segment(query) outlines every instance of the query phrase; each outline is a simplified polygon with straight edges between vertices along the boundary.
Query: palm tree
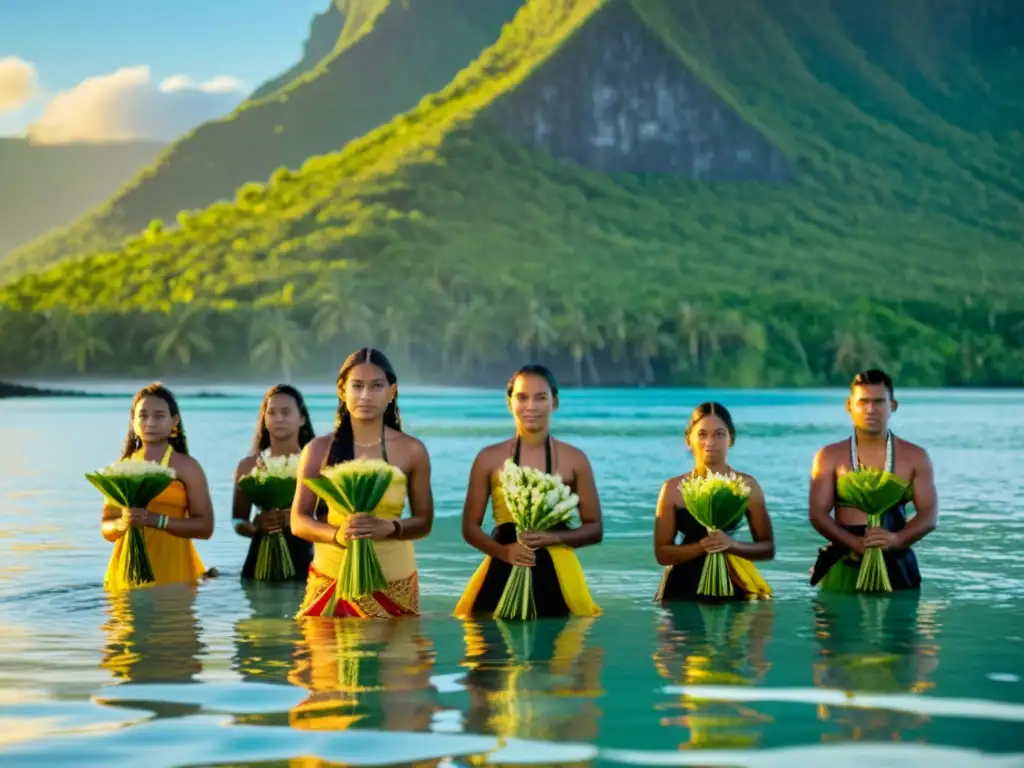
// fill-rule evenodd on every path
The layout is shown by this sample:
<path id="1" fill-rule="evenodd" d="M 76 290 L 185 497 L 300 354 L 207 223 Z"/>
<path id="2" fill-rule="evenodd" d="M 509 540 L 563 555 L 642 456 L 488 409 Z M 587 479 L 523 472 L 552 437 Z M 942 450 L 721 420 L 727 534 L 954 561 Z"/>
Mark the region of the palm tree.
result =
<path id="1" fill-rule="evenodd" d="M 86 373 L 91 363 L 113 355 L 113 349 L 105 337 L 104 319 L 96 314 L 76 315 L 62 311 L 49 313 L 46 322 L 33 335 L 33 340 L 52 352 L 56 352 L 57 357 L 62 363 L 73 364 L 76 372 L 80 374 Z"/>
<path id="2" fill-rule="evenodd" d="M 316 296 L 317 307 L 314 314 L 313 323 L 316 330 L 316 342 L 321 345 L 336 341 L 340 337 L 365 337 L 371 334 L 373 311 L 365 303 L 362 287 L 354 270 L 337 270 L 319 284 Z"/>
<path id="3" fill-rule="evenodd" d="M 210 312 L 205 306 L 197 303 L 176 306 L 165 316 L 165 326 L 144 343 L 144 349 L 153 353 L 155 362 L 163 364 L 173 357 L 186 368 L 190 367 L 197 356 L 212 354 L 214 346 L 210 339 Z"/>
<path id="4" fill-rule="evenodd" d="M 568 347 L 574 363 L 574 373 L 577 386 L 583 387 L 582 362 L 586 361 L 591 379 L 595 384 L 599 382 L 599 376 L 593 361 L 593 350 L 603 349 L 604 342 L 596 326 L 589 322 L 579 303 L 574 300 L 568 300 L 565 305 L 561 314 L 556 317 L 554 326 L 561 341 Z"/>
<path id="5" fill-rule="evenodd" d="M 296 365 L 302 362 L 308 355 L 307 332 L 280 307 L 275 307 L 257 312 L 251 329 L 250 352 L 250 359 L 253 364 L 268 369 L 279 366 L 283 383 L 291 383 L 292 373 Z"/>
<path id="6" fill-rule="evenodd" d="M 481 294 L 475 294 L 466 302 L 457 306 L 445 325 L 442 335 L 442 363 L 446 369 L 451 369 L 458 378 L 464 376 L 474 362 L 479 363 L 492 360 L 503 346 L 499 330 L 502 326 L 498 314 L 498 304 L 492 299 Z"/>
<path id="7" fill-rule="evenodd" d="M 548 307 L 534 296 L 529 296 L 525 301 L 518 325 L 515 331 L 517 347 L 534 360 L 538 359 L 541 353 L 551 349 L 557 337 L 552 322 L 551 313 Z"/>

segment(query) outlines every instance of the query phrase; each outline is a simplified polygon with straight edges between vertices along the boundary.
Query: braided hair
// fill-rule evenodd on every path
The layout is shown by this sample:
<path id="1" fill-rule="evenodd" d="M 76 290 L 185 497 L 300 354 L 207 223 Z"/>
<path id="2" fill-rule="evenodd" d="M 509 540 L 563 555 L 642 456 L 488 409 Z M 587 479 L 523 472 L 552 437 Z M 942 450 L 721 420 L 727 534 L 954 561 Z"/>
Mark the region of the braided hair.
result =
<path id="1" fill-rule="evenodd" d="M 276 395 L 287 395 L 293 399 L 304 421 L 298 431 L 298 442 L 300 449 L 312 440 L 315 436 L 309 412 L 303 397 L 299 391 L 291 385 L 279 384 L 270 388 L 264 396 L 261 406 L 251 451 L 251 455 L 258 455 L 270 446 L 271 438 L 270 432 L 266 425 L 266 413 L 272 398 Z"/>
<path id="2" fill-rule="evenodd" d="M 344 362 L 339 370 L 337 378 L 337 392 L 339 400 L 336 415 L 334 436 L 327 461 L 329 465 L 337 464 L 354 459 L 354 437 L 350 413 L 345 402 L 345 387 L 349 374 L 357 365 L 368 363 L 377 367 L 383 372 L 389 385 L 397 385 L 397 376 L 388 358 L 377 349 L 365 347 L 350 355 Z M 397 392 L 395 397 L 387 407 L 383 416 L 384 425 L 398 431 L 402 431 Z"/>
<path id="3" fill-rule="evenodd" d="M 185 430 L 178 403 L 170 390 L 157 381 L 140 389 L 133 398 L 130 409 L 128 430 L 121 454 L 121 459 L 127 459 L 139 450 L 143 444 L 141 438 L 136 432 L 134 426 L 134 419 L 137 406 L 146 397 L 156 397 L 164 401 L 168 407 L 169 414 L 172 418 L 178 417 L 178 424 L 172 429 L 168 442 L 176 452 L 188 455 L 188 448 Z"/>

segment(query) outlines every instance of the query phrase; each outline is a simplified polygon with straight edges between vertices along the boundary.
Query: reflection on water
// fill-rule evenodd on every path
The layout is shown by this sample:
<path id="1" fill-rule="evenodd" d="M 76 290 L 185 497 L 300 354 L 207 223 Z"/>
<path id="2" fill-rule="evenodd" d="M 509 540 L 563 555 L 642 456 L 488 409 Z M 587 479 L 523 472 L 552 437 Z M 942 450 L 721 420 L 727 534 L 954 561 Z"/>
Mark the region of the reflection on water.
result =
<path id="1" fill-rule="evenodd" d="M 475 733 L 493 734 L 501 738 L 585 741 L 596 740 L 599 731 L 601 712 L 596 700 L 603 695 L 601 676 L 604 657 L 604 649 L 587 643 L 595 619 L 574 617 L 569 619 L 546 619 L 533 622 L 464 621 L 465 657 L 462 664 L 468 670 L 463 682 L 469 693 L 469 704 L 465 719 L 465 729 Z"/>
<path id="2" fill-rule="evenodd" d="M 867 595 L 824 595 L 814 602 L 815 637 L 820 648 L 814 666 L 814 682 L 821 687 L 868 693 L 925 693 L 934 687 L 933 676 L 939 663 L 937 607 L 921 600 L 919 592 L 882 597 Z M 822 734 L 822 741 L 900 741 L 915 738 L 926 741 L 919 733 L 931 720 L 927 714 L 818 704 L 818 718 L 837 727 Z"/>
<path id="3" fill-rule="evenodd" d="M 299 625 L 293 618 L 295 607 L 302 599 L 304 585 L 300 583 L 269 584 L 246 580 L 241 582 L 241 589 L 248 608 L 234 624 L 234 653 L 232 667 L 244 681 L 286 683 L 304 639 Z"/>
<path id="4" fill-rule="evenodd" d="M 436 689 L 430 680 L 435 661 L 433 643 L 422 634 L 418 619 L 398 619 L 375 621 L 338 621 L 319 618 L 302 619 L 301 627 L 304 643 L 288 676 L 288 681 L 309 691 L 309 696 L 289 713 L 289 725 L 301 730 L 344 730 L 354 726 L 385 730 L 426 731 L 439 706 Z"/>
<path id="5" fill-rule="evenodd" d="M 201 628 L 195 612 L 196 588 L 172 585 L 161 589 L 137 590 L 108 595 L 108 617 L 102 626 L 105 637 L 101 666 L 122 682 L 177 683 L 194 682 L 203 669 L 199 658 L 203 650 L 200 635 Z"/>
<path id="6" fill-rule="evenodd" d="M 750 603 L 720 604 L 678 603 L 665 610 L 659 623 L 657 645 L 653 658 L 659 675 L 678 685 L 748 685 L 761 682 L 772 667 L 766 648 L 773 630 L 775 606 L 770 600 Z M 759 746 L 763 725 L 772 720 L 768 715 L 740 703 L 701 700 L 698 694 L 682 693 L 676 702 L 656 707 L 665 713 L 659 719 L 663 726 L 688 730 L 680 746 L 684 748 L 747 748 Z"/>

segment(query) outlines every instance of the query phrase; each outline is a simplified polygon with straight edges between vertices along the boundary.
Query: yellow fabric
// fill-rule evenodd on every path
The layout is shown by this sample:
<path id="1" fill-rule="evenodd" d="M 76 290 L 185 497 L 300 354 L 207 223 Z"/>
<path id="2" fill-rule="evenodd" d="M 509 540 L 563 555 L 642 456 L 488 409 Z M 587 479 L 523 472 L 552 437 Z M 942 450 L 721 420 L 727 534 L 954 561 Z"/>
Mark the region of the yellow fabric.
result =
<path id="1" fill-rule="evenodd" d="M 733 583 L 747 593 L 750 599 L 770 599 L 772 595 L 772 590 L 770 586 L 761 575 L 751 560 L 727 553 L 726 558 Z"/>
<path id="2" fill-rule="evenodd" d="M 142 529 L 155 578 L 155 584 L 149 586 L 180 582 L 192 582 L 202 577 L 206 570 L 191 539 L 180 538 L 160 529 L 148 527 Z M 156 514 L 166 514 L 169 518 L 188 519 L 188 500 L 186 486 L 176 478 L 167 488 L 147 505 L 146 509 Z M 106 587 L 112 591 L 126 588 L 120 580 L 117 565 L 120 561 L 121 553 L 127 542 L 127 536 L 121 536 L 115 544 L 104 581 Z M 169 445 L 160 463 L 168 467 L 173 450 Z M 144 448 L 132 455 L 132 459 L 144 458 Z"/>
<path id="3" fill-rule="evenodd" d="M 594 601 L 590 593 L 578 558 L 573 548 L 563 545 L 554 545 L 546 548 L 551 558 L 564 600 L 572 615 L 586 617 L 601 616 L 601 609 Z M 467 584 L 452 616 L 459 618 L 469 618 L 472 614 L 473 606 L 486 577 L 492 558 L 487 555 Z M 515 522 L 506 504 L 500 483 L 500 472 L 493 472 L 490 479 L 492 514 L 496 525 Z"/>
<path id="4" fill-rule="evenodd" d="M 463 594 L 453 612 L 453 616 L 457 618 L 466 619 L 471 618 L 473 614 L 473 607 L 487 574 L 491 561 L 491 556 L 485 556 L 483 561 L 465 587 Z"/>
<path id="5" fill-rule="evenodd" d="M 412 540 L 382 539 L 373 542 L 385 578 L 390 582 L 408 579 L 416 570 L 416 562 Z M 395 468 L 390 486 L 373 512 L 375 516 L 387 519 L 400 519 L 404 511 L 407 494 L 407 478 L 399 469 Z M 339 571 L 346 551 L 335 543 L 315 543 L 313 566 L 323 574 L 335 574 Z M 328 508 L 327 524 L 339 527 L 344 523 L 344 514 Z"/>

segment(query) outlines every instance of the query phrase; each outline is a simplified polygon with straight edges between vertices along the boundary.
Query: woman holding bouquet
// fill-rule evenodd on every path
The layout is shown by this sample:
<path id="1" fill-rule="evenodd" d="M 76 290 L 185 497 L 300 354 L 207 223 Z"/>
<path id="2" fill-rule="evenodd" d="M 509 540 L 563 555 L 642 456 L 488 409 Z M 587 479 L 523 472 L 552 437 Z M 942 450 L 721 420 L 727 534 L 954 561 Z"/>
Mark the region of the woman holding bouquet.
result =
<path id="1" fill-rule="evenodd" d="M 419 584 L 412 541 L 429 535 L 433 520 L 433 501 L 430 478 L 431 468 L 428 452 L 421 441 L 401 431 L 396 374 L 386 356 L 376 349 L 364 348 L 347 357 L 337 376 L 338 405 L 335 431 L 331 435 L 314 438 L 303 448 L 297 473 L 300 481 L 290 514 L 293 534 L 315 545 L 305 596 L 297 617 L 314 616 L 373 618 L 419 615 Z M 326 504 L 312 489 L 320 479 L 335 476 L 347 466 L 358 470 L 360 466 L 388 468 L 389 480 L 373 510 L 348 515 Z M 361 541 L 370 541 L 386 586 L 355 598 L 346 597 L 341 567 L 347 566 L 346 549 Z M 401 519 L 408 498 L 412 516 Z"/>
<path id="2" fill-rule="evenodd" d="M 290 523 L 290 507 L 264 509 L 250 522 L 253 503 L 239 482 L 272 457 L 298 457 L 303 447 L 315 437 L 306 405 L 300 391 L 289 385 L 279 384 L 267 391 L 262 402 L 253 445 L 249 455 L 238 463 L 234 477 L 233 520 L 236 533 L 252 540 L 240 575 L 244 579 L 256 579 L 260 549 L 267 537 L 277 534 L 283 535 L 287 549 L 292 575 L 286 579 L 305 582 L 312 557 L 312 544 L 292 534 Z"/>
<path id="3" fill-rule="evenodd" d="M 486 557 L 467 585 L 453 615 L 462 618 L 494 614 L 515 566 L 530 567 L 536 617 L 597 616 L 602 612 L 590 595 L 575 549 L 600 543 L 604 535 L 601 511 L 593 470 L 584 451 L 550 436 L 550 417 L 558 405 L 558 386 L 551 372 L 542 365 L 528 365 L 513 374 L 505 393 L 517 427 L 514 438 L 484 448 L 477 456 L 471 468 L 462 521 L 463 538 Z M 504 497 L 501 477 L 503 468 L 509 459 L 516 465 L 540 469 L 549 474 L 557 471 L 566 485 L 578 496 L 579 526 L 571 529 L 566 523 L 541 532 L 519 532 Z M 490 537 L 481 529 L 489 498 L 496 528 Z"/>
<path id="4" fill-rule="evenodd" d="M 192 539 L 210 539 L 214 525 L 212 504 L 205 474 L 197 461 L 189 455 L 185 432 L 177 402 L 171 392 L 162 385 L 155 383 L 140 390 L 133 399 L 130 412 L 130 421 L 121 459 L 139 459 L 156 462 L 175 471 L 175 479 L 145 508 L 122 509 L 108 503 L 104 505 L 101 526 L 102 536 L 115 545 L 105 580 L 107 587 L 119 585 L 118 566 L 130 527 L 142 530 L 156 584 L 196 581 L 205 573 Z"/>
<path id="5" fill-rule="evenodd" d="M 705 402 L 695 407 L 685 432 L 687 447 L 694 455 L 694 467 L 691 472 L 670 479 L 663 484 L 658 502 L 654 534 L 654 548 L 657 562 L 666 568 L 656 598 L 660 602 L 708 600 L 735 600 L 769 598 L 772 591 L 751 561 L 772 559 L 774 555 L 773 531 L 763 492 L 753 477 L 733 470 L 727 463 L 728 450 L 735 442 L 735 428 L 729 411 L 719 403 Z M 688 484 L 693 478 L 735 475 L 746 496 L 745 513 L 724 528 L 712 532 L 687 509 L 683 498 Z M 702 589 L 706 559 L 716 553 L 724 554 L 728 580 L 723 589 Z M 754 542 L 737 542 L 730 535 L 746 516 Z"/>

